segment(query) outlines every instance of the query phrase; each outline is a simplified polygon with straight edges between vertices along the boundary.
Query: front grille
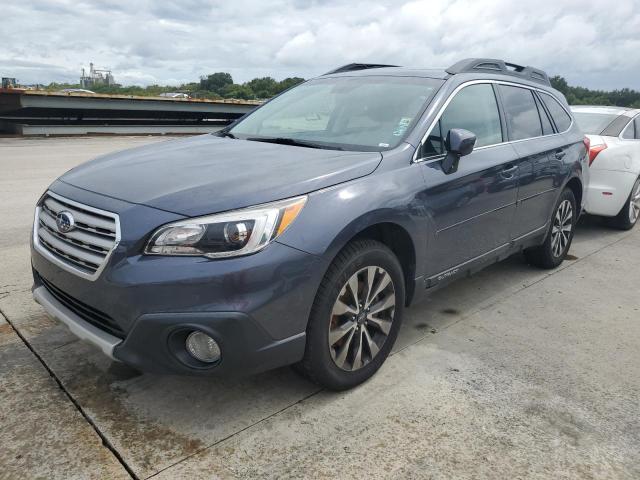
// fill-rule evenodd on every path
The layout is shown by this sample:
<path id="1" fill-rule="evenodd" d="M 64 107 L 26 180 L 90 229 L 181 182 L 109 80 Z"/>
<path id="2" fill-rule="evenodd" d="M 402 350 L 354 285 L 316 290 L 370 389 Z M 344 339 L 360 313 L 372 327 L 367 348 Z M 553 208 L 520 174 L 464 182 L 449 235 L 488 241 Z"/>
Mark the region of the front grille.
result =
<path id="1" fill-rule="evenodd" d="M 84 320 L 98 328 L 119 338 L 124 338 L 125 334 L 118 324 L 108 315 L 70 296 L 46 280 L 42 276 L 37 275 L 42 284 L 52 296 L 67 308 Z"/>
<path id="2" fill-rule="evenodd" d="M 93 279 L 97 277 L 119 241 L 119 233 L 118 216 L 112 213 L 89 207 L 48 192 L 43 198 L 37 208 L 34 229 L 34 243 L 52 259 L 66 269 L 82 276 Z M 62 232 L 57 225 L 57 216 L 63 212 L 70 215 L 74 218 L 74 228 L 67 232 Z"/>

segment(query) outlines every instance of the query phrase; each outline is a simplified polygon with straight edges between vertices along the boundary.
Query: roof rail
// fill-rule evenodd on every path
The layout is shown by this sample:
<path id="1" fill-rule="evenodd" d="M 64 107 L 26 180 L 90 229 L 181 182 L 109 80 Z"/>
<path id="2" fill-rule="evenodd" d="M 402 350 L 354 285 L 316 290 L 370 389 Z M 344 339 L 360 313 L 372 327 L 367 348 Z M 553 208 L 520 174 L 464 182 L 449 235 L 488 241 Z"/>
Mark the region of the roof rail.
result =
<path id="1" fill-rule="evenodd" d="M 325 75 L 348 72 L 369 69 L 391 67 L 397 67 L 397 65 L 375 64 L 351 63 L 340 67 L 334 70 L 325 73 Z"/>
<path id="2" fill-rule="evenodd" d="M 446 69 L 447 73 L 454 75 L 459 73 L 480 71 L 515 76 L 547 85 L 551 85 L 549 78 L 545 71 L 529 66 L 523 66 L 503 61 L 505 60 L 485 58 L 468 58 L 458 62 Z"/>

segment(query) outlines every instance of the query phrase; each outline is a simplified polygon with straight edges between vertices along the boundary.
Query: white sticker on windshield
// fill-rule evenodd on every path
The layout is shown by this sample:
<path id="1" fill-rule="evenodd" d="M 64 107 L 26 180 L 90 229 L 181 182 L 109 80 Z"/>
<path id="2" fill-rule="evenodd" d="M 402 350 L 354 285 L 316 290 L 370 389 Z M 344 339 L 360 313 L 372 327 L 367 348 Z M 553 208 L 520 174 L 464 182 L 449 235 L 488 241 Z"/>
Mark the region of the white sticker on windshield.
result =
<path id="1" fill-rule="evenodd" d="M 404 117 L 402 118 L 401 118 L 393 132 L 394 137 L 395 136 L 402 136 L 405 132 L 410 124 L 412 120 L 412 118 L 408 117 Z"/>
<path id="2" fill-rule="evenodd" d="M 387 143 L 379 143 L 378 146 L 381 147 L 389 147 L 389 144 Z"/>

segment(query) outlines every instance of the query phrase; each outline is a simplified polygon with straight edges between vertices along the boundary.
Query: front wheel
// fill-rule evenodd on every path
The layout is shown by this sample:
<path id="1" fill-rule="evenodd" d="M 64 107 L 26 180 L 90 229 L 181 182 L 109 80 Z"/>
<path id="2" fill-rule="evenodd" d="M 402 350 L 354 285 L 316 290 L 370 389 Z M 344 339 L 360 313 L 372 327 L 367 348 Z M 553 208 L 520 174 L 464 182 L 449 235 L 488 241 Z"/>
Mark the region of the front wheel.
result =
<path id="1" fill-rule="evenodd" d="M 620 211 L 617 216 L 611 219 L 611 225 L 622 230 L 629 230 L 633 228 L 637 222 L 640 215 L 640 178 L 638 178 L 635 183 L 627 200 Z"/>
<path id="2" fill-rule="evenodd" d="M 551 220 L 551 224 L 545 241 L 542 245 L 525 250 L 525 256 L 528 262 L 533 265 L 541 268 L 550 269 L 555 268 L 561 264 L 565 258 L 571 245 L 577 219 L 577 208 L 574 194 L 569 188 L 565 188 L 560 197 L 553 212 Z"/>
<path id="3" fill-rule="evenodd" d="M 309 378 L 324 387 L 334 390 L 344 390 L 364 382 L 376 372 L 387 358 L 396 339 L 402 319 L 405 295 L 405 288 L 402 268 L 393 252 L 383 244 L 372 240 L 358 240 L 347 245 L 334 260 L 320 286 L 313 305 L 307 330 L 307 340 L 305 354 L 297 369 Z"/>

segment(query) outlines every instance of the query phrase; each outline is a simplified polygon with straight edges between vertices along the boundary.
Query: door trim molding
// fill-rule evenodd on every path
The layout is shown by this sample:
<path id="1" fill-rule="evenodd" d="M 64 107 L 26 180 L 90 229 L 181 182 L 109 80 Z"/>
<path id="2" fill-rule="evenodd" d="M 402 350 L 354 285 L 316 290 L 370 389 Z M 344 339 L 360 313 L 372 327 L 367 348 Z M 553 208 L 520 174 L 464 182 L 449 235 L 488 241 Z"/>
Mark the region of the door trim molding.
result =
<path id="1" fill-rule="evenodd" d="M 450 229 L 456 227 L 473 220 L 489 214 L 494 213 L 503 209 L 518 205 L 517 204 L 517 201 L 496 208 L 492 210 L 480 213 L 476 215 L 448 226 L 436 231 L 436 235 L 437 235 Z"/>
<path id="2" fill-rule="evenodd" d="M 467 260 L 455 266 L 446 269 L 433 275 L 430 275 L 425 279 L 426 289 L 431 289 L 441 282 L 458 277 L 461 274 L 467 272 L 463 269 L 469 265 L 479 261 L 488 256 L 498 253 L 503 250 L 508 250 L 520 242 L 548 228 L 549 222 L 544 225 L 511 240 L 507 243 Z"/>

